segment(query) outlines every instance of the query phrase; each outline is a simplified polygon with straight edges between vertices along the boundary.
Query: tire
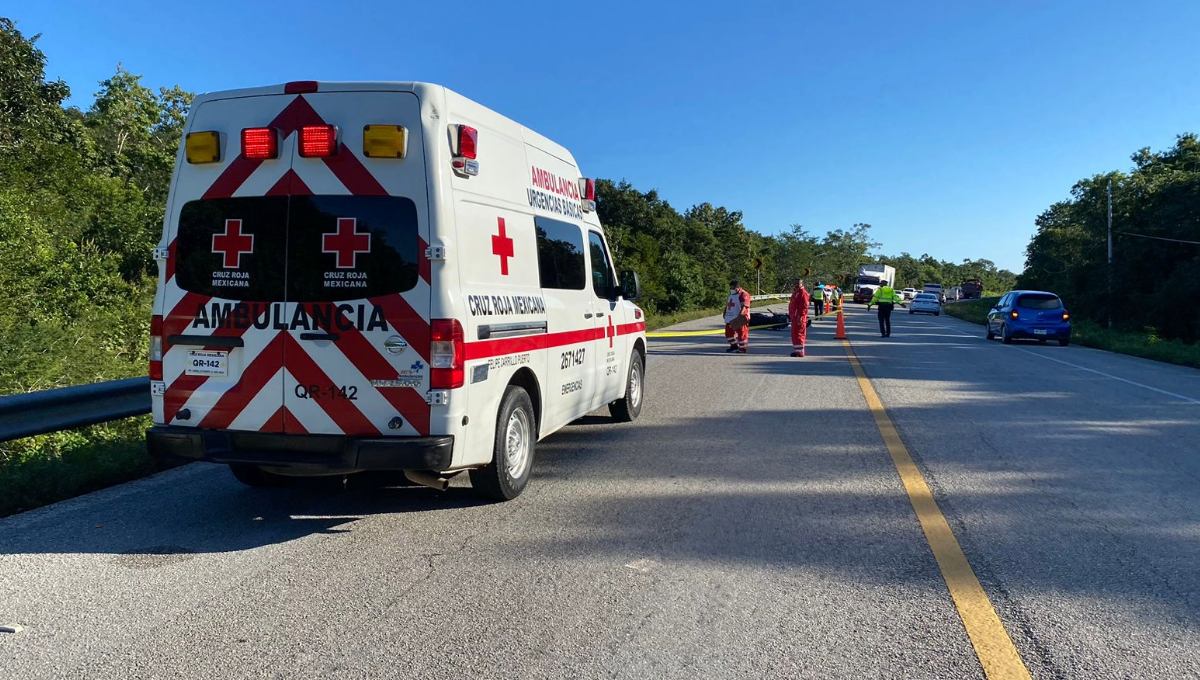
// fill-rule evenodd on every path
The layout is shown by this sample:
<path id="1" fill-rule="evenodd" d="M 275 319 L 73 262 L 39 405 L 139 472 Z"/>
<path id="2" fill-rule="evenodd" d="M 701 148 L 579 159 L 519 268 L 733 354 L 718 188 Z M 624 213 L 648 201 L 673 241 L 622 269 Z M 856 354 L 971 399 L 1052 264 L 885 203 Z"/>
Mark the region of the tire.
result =
<path id="1" fill-rule="evenodd" d="M 1009 330 L 1006 324 L 1002 324 L 1000 331 L 1003 344 L 1012 344 L 1013 339 Z"/>
<path id="2" fill-rule="evenodd" d="M 1039 344 L 1044 344 L 1046 343 L 1048 339 L 1046 338 L 1039 338 L 1038 341 Z"/>
<path id="3" fill-rule="evenodd" d="M 989 320 L 986 324 L 986 340 L 994 340 L 996 336 L 992 329 Z"/>
<path id="4" fill-rule="evenodd" d="M 914 314 L 914 311 L 910 309 L 909 312 L 910 315 Z"/>
<path id="5" fill-rule="evenodd" d="M 531 399 L 523 388 L 510 384 L 506 389 L 499 408 L 494 442 L 492 462 L 486 466 L 470 471 L 469 475 L 473 488 L 478 495 L 489 500 L 504 501 L 515 499 L 526 487 L 531 476 L 537 440 L 537 423 Z"/>
<path id="6" fill-rule="evenodd" d="M 1069 345 L 1071 340 L 1067 339 L 1060 339 L 1059 341 L 1058 339 L 1058 344 L 1063 347 L 1065 347 Z"/>
<path id="7" fill-rule="evenodd" d="M 230 464 L 229 468 L 234 477 L 243 484 L 252 488 L 285 488 L 292 485 L 294 478 L 265 471 L 256 465 L 244 464 Z"/>
<path id="8" fill-rule="evenodd" d="M 620 422 L 633 422 L 640 414 L 644 398 L 644 379 L 645 373 L 644 362 L 640 353 L 635 349 L 631 356 L 629 368 L 627 375 L 625 396 L 609 405 L 609 411 L 613 418 Z"/>
<path id="9" fill-rule="evenodd" d="M 940 311 L 936 312 L 934 312 L 934 316 L 940 316 Z"/>

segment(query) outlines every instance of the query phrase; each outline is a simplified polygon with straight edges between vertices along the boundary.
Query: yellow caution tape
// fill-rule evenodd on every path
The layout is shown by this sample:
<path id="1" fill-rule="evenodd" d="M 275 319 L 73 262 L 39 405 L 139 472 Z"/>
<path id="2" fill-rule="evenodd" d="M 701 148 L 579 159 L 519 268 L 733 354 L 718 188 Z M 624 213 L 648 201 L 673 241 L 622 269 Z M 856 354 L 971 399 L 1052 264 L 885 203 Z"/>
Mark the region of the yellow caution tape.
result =
<path id="1" fill-rule="evenodd" d="M 646 334 L 646 337 L 651 338 L 683 337 L 717 335 L 724 335 L 724 329 L 717 329 L 715 330 L 683 331 L 673 332 L 651 332 Z M 779 328 L 782 324 L 770 324 L 772 325 L 752 326 L 748 330 L 756 330 L 772 328 Z"/>

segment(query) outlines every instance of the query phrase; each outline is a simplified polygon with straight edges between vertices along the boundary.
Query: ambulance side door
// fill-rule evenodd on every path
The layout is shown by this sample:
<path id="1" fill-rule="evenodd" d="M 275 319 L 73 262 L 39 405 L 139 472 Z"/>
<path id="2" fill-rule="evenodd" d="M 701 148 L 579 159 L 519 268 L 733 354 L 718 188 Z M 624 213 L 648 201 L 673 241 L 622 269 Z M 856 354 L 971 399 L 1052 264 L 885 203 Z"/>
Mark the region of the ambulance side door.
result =
<path id="1" fill-rule="evenodd" d="M 598 231 L 588 231 L 588 247 L 590 268 L 593 318 L 599 332 L 593 344 L 595 357 L 593 382 L 596 388 L 592 405 L 594 409 L 620 398 L 624 394 L 628 336 L 619 335 L 618 329 L 624 322 L 622 315 L 623 308 L 618 303 L 614 294 L 617 283 L 609 252 L 603 237 Z"/>
<path id="2" fill-rule="evenodd" d="M 543 217 L 535 217 L 541 287 L 546 308 L 549 341 L 545 404 L 545 427 L 541 428 L 543 432 L 550 431 L 590 411 L 596 388 L 594 377 L 595 351 L 593 347 L 596 327 L 593 308 L 594 295 L 588 278 L 587 259 L 584 231 L 578 225 Z"/>

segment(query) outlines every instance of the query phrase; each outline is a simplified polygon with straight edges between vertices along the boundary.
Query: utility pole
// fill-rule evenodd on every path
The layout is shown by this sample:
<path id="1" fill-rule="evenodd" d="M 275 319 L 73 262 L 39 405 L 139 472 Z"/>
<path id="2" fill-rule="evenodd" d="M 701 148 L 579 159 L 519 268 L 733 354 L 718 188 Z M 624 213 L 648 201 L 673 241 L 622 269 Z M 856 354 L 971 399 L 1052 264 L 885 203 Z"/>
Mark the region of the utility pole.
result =
<path id="1" fill-rule="evenodd" d="M 1113 293 L 1112 289 L 1113 271 L 1113 248 L 1112 225 L 1112 181 L 1110 177 L 1107 187 L 1107 273 L 1107 326 L 1110 330 L 1112 326 L 1112 303 Z"/>

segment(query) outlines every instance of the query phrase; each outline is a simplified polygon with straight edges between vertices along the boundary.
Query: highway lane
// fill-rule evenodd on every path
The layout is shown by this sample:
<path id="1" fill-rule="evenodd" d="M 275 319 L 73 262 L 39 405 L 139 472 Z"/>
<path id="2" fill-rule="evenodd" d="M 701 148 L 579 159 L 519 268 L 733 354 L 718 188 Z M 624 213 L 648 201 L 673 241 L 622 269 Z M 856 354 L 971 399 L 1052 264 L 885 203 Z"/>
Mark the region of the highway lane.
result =
<path id="1" fill-rule="evenodd" d="M 789 359 L 786 333 L 755 331 L 749 356 L 726 356 L 719 336 L 654 341 L 647 406 L 635 424 L 617 425 L 598 412 L 541 443 L 533 486 L 515 503 L 480 506 L 459 483 L 446 494 L 410 488 L 334 493 L 247 490 L 217 467 L 192 466 L 0 521 L 0 622 L 25 625 L 18 635 L 0 635 L 0 676 L 31 677 L 495 677 L 744 678 L 983 677 L 981 668 L 828 318 L 815 325 L 807 359 Z M 1189 677 L 1200 674 L 1194 650 L 1200 649 L 1200 405 L 1116 380 L 1130 380 L 1186 398 L 1200 399 L 1195 372 L 1081 349 L 986 343 L 974 327 L 953 320 L 896 316 L 894 337 L 881 341 L 858 306 L 847 319 L 855 350 L 1034 677 Z"/>

